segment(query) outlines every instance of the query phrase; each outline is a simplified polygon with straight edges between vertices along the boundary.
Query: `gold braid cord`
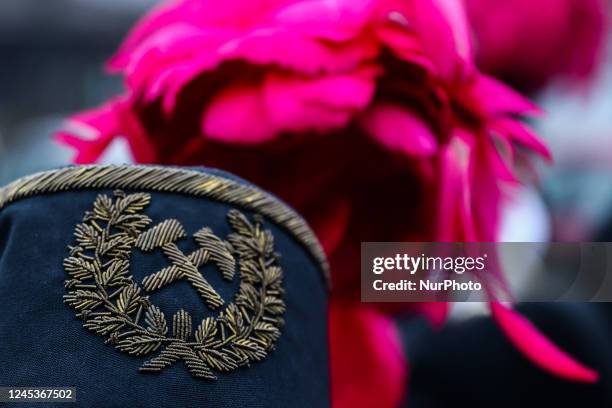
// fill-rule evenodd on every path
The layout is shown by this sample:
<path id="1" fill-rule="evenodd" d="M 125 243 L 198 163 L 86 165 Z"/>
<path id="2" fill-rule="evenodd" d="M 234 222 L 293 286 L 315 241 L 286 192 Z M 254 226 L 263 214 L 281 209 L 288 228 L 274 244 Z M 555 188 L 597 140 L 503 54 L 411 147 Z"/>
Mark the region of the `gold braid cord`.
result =
<path id="1" fill-rule="evenodd" d="M 87 165 L 69 167 L 42 172 L 21 178 L 0 189 L 0 210 L 5 206 L 15 201 L 39 194 L 86 189 L 126 189 L 140 191 L 153 191 L 183 194 L 214 200 L 256 212 L 271 220 L 291 233 L 293 237 L 307 249 L 320 267 L 328 284 L 330 281 L 327 261 L 322 248 L 311 229 L 297 213 L 269 194 L 255 187 L 219 175 L 181 168 L 137 165 Z"/>
<path id="2" fill-rule="evenodd" d="M 262 359 L 271 351 L 280 335 L 285 307 L 283 300 L 282 271 L 278 265 L 271 232 L 262 228 L 262 220 L 255 215 L 253 223 L 237 210 L 230 210 L 227 217 L 233 232 L 223 241 L 208 228 L 200 229 L 193 237 L 200 247 L 191 254 L 184 254 L 175 243 L 188 236 L 179 221 L 170 219 L 151 227 L 152 220 L 143 212 L 152 199 L 148 193 L 127 194 L 117 190 L 114 198 L 99 194 L 92 209 L 75 228 L 76 244 L 70 248 L 70 254 L 63 262 L 69 278 L 66 282 L 67 293 L 63 299 L 84 321 L 84 327 L 107 338 L 106 342 L 121 351 L 137 356 L 149 356 L 139 369 L 144 372 L 157 372 L 181 360 L 193 376 L 210 380 L 216 379 L 215 372 L 228 372 Z M 199 271 L 200 266 L 213 262 L 225 280 L 232 280 L 237 265 L 240 277 L 240 286 L 234 300 L 215 317 L 209 316 L 197 324 L 183 308 L 172 315 L 171 331 L 165 314 L 150 301 L 148 294 L 181 279 L 188 281 L 211 309 L 220 308 L 225 302 Z M 130 256 L 134 248 L 147 252 L 160 249 L 169 261 L 170 265 L 144 278 L 140 286 L 130 274 Z"/>

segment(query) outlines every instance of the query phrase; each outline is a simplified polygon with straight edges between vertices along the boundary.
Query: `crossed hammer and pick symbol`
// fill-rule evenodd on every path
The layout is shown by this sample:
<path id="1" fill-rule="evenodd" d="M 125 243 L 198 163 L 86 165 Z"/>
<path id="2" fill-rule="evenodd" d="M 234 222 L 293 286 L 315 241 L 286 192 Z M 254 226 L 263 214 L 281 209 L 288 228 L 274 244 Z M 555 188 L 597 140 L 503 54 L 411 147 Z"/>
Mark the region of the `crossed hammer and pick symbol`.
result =
<path id="1" fill-rule="evenodd" d="M 178 240 L 187 236 L 184 227 L 177 219 L 169 219 L 158 224 L 140 235 L 134 246 L 145 252 L 150 252 L 159 248 L 171 262 L 171 265 L 149 275 L 144 278 L 142 282 L 144 289 L 148 292 L 154 291 L 164 287 L 178 280 L 185 279 L 193 286 L 211 309 L 216 309 L 224 304 L 224 300 L 205 278 L 199 270 L 200 267 L 211 261 L 217 265 L 225 279 L 231 281 L 234 275 L 236 262 L 232 252 L 232 248 L 230 243 L 219 238 L 207 227 L 201 229 L 194 234 L 195 241 L 199 244 L 199 248 L 189 254 L 185 254 L 176 244 Z"/>

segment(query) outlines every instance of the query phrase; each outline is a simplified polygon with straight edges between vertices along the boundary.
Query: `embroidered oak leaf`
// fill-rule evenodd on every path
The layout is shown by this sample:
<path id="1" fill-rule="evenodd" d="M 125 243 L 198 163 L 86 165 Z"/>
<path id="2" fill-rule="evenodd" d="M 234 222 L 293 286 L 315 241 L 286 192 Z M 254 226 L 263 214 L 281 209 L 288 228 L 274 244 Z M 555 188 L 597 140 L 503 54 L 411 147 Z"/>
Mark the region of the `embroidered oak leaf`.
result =
<path id="1" fill-rule="evenodd" d="M 118 217 L 115 221 L 113 226 L 119 230 L 122 231 L 131 236 L 136 236 L 138 231 L 145 229 L 151 222 L 150 218 L 144 215 L 138 214 L 125 214 Z"/>
<path id="2" fill-rule="evenodd" d="M 255 287 L 248 283 L 243 281 L 241 284 L 240 291 L 239 295 L 236 298 L 236 305 L 241 307 L 246 308 L 252 311 L 256 311 L 260 303 L 259 294 Z"/>
<path id="3" fill-rule="evenodd" d="M 88 277 L 92 277 L 95 271 L 94 267 L 93 262 L 90 261 L 81 257 L 72 256 L 65 259 L 63 264 L 65 269 L 72 278 L 80 280 Z"/>
<path id="4" fill-rule="evenodd" d="M 139 334 L 132 336 L 128 337 L 119 341 L 117 348 L 122 351 L 128 352 L 129 354 L 136 355 L 144 355 L 149 353 L 157 349 L 161 344 L 161 337 L 148 334 Z"/>
<path id="5" fill-rule="evenodd" d="M 116 305 L 116 309 L 121 313 L 126 314 L 131 314 L 137 309 L 140 304 L 140 288 L 133 284 L 128 286 L 124 286 L 120 293 L 119 298 Z"/>
<path id="6" fill-rule="evenodd" d="M 206 363 L 209 366 L 219 371 L 230 371 L 236 369 L 238 365 L 235 359 L 228 352 L 220 351 L 214 348 L 210 347 L 196 347 L 197 352 L 198 356 L 202 358 Z"/>
<path id="7" fill-rule="evenodd" d="M 143 193 L 137 193 L 126 195 L 121 191 L 116 191 L 114 196 L 118 197 L 114 205 L 114 210 L 111 219 L 117 220 L 121 216 L 127 214 L 134 214 L 139 212 L 149 205 L 151 198 L 149 194 Z"/>
<path id="8" fill-rule="evenodd" d="M 230 304 L 226 309 L 219 318 L 234 335 L 239 337 L 244 335 L 248 329 L 245 325 L 241 312 L 235 304 Z"/>
<path id="9" fill-rule="evenodd" d="M 181 308 L 173 317 L 173 336 L 181 340 L 185 341 L 191 336 L 192 328 L 192 320 L 190 315 Z"/>
<path id="10" fill-rule="evenodd" d="M 267 286 L 273 288 L 279 288 L 282 278 L 282 273 L 281 269 L 277 266 L 271 266 L 264 269 L 263 274 L 263 279 L 262 283 Z"/>
<path id="11" fill-rule="evenodd" d="M 256 336 L 260 341 L 266 345 L 271 344 L 279 338 L 280 334 L 280 330 L 275 326 L 270 323 L 263 322 L 259 322 L 254 325 L 254 332 Z"/>
<path id="12" fill-rule="evenodd" d="M 145 317 L 145 321 L 147 324 L 147 330 L 152 333 L 162 337 L 166 335 L 168 331 L 168 328 L 164 313 L 156 306 L 152 305 L 148 307 Z"/>
<path id="13" fill-rule="evenodd" d="M 203 345 L 208 345 L 213 340 L 217 333 L 217 323 L 215 319 L 211 317 L 206 317 L 208 318 L 203 319 L 201 323 L 196 330 L 195 334 L 195 338 L 197 342 Z"/>
<path id="14" fill-rule="evenodd" d="M 246 339 L 239 339 L 232 343 L 232 347 L 233 351 L 238 358 L 240 362 L 245 363 L 252 361 L 258 361 L 262 359 L 266 356 L 265 350 L 260 345 L 253 341 L 245 338 Z"/>
<path id="15" fill-rule="evenodd" d="M 285 309 L 284 302 L 275 296 L 265 296 L 263 304 L 267 312 L 273 315 L 280 315 L 284 313 Z"/>
<path id="16" fill-rule="evenodd" d="M 115 332 L 124 327 L 126 323 L 124 319 L 115 316 L 109 315 L 99 315 L 87 320 L 84 324 L 84 327 L 99 334 L 103 335 L 107 335 L 111 333 Z"/>
<path id="17" fill-rule="evenodd" d="M 85 290 L 79 289 L 65 296 L 66 303 L 78 311 L 90 310 L 102 304 L 104 301 L 103 297 L 95 291 Z"/>
<path id="18" fill-rule="evenodd" d="M 268 258 L 273 254 L 273 248 L 274 242 L 272 233 L 268 230 L 263 230 L 259 222 L 255 225 L 251 224 L 247 218 L 243 214 L 236 210 L 230 210 L 228 217 L 229 222 L 234 227 L 235 233 L 228 235 L 228 240 L 237 250 L 241 251 L 243 258 L 255 258 L 261 256 Z"/>
<path id="19" fill-rule="evenodd" d="M 100 235 L 94 226 L 89 224 L 77 224 L 75 231 L 75 235 L 77 242 L 82 248 L 87 249 L 95 249 L 99 246 L 103 239 L 102 235 Z"/>
<path id="20" fill-rule="evenodd" d="M 129 261 L 126 259 L 115 259 L 110 262 L 102 273 L 100 282 L 102 286 L 112 287 L 125 284 L 123 283 L 130 283 L 130 280 L 128 279 L 129 271 Z"/>
<path id="21" fill-rule="evenodd" d="M 106 221 L 110 220 L 113 214 L 113 206 L 112 199 L 105 195 L 106 194 L 102 194 L 97 196 L 96 200 L 94 202 L 94 206 L 92 214 L 95 218 L 99 220 Z"/>
<path id="22" fill-rule="evenodd" d="M 132 240 L 124 233 L 120 233 L 114 235 L 110 237 L 104 242 L 99 246 L 99 251 L 98 251 L 101 256 L 109 256 L 115 258 L 122 258 L 123 256 L 128 254 L 131 249 Z"/>
<path id="23" fill-rule="evenodd" d="M 241 262 L 240 268 L 240 272 L 242 281 L 250 285 L 256 285 L 262 282 L 263 277 L 260 264 L 256 260 L 252 259 L 246 259 Z"/>
<path id="24" fill-rule="evenodd" d="M 252 237 L 253 235 L 254 227 L 249 221 L 240 211 L 232 209 L 228 214 L 228 221 L 234 230 L 237 235 L 247 237 Z"/>

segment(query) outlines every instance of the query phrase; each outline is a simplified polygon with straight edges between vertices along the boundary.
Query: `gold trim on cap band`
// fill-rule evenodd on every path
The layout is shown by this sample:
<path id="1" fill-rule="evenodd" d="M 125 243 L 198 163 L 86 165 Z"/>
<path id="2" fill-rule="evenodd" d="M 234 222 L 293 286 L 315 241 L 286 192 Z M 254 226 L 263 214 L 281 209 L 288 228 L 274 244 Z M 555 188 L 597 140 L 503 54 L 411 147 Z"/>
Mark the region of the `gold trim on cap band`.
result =
<path id="1" fill-rule="evenodd" d="M 169 167 L 134 165 L 86 165 L 69 167 L 42 172 L 21 178 L 0 189 L 0 209 L 17 200 L 39 194 L 84 189 L 123 189 L 178 193 L 208 198 L 219 202 L 231 204 L 260 213 L 289 231 L 300 243 L 304 245 L 319 264 L 329 285 L 330 282 L 328 263 L 322 248 L 314 233 L 302 218 L 294 211 L 269 194 L 256 187 L 242 184 L 234 180 L 217 175 L 186 169 Z"/>

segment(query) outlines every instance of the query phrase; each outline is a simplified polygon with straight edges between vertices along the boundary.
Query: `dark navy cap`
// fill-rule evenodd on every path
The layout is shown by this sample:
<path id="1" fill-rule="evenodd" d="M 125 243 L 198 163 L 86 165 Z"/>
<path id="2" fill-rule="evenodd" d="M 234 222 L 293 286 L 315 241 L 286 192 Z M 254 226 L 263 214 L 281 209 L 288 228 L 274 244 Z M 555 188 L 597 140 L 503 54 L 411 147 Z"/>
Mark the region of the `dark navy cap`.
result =
<path id="1" fill-rule="evenodd" d="M 328 268 L 321 246 L 303 219 L 275 197 L 236 177 L 214 170 L 151 166 L 71 166 L 40 173 L 18 180 L 0 190 L 0 387 L 75 387 L 77 406 L 106 407 L 222 407 L 329 406 L 329 367 L 327 335 Z"/>

